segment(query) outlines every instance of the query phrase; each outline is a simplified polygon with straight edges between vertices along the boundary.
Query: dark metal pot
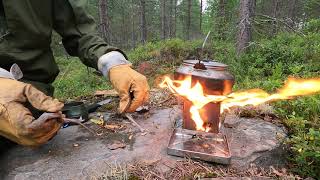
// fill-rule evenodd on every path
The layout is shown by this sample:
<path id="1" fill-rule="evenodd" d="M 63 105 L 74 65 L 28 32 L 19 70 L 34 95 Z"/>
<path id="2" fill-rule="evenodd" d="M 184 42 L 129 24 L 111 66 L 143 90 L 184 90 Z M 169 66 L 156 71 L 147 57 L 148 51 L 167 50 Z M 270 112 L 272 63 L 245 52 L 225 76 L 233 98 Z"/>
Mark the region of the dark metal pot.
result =
<path id="1" fill-rule="evenodd" d="M 79 119 L 80 117 L 84 120 L 88 120 L 89 113 L 87 108 L 83 102 L 79 102 L 73 101 L 75 102 L 66 103 L 64 106 L 62 113 L 66 115 L 67 118 L 75 119 Z"/>
<path id="2" fill-rule="evenodd" d="M 188 76 L 192 76 L 192 83 L 193 87 L 198 81 L 202 85 L 205 94 L 210 95 L 226 95 L 231 93 L 234 82 L 234 76 L 229 72 L 227 68 L 228 66 L 219 62 L 210 60 L 202 60 L 200 64 L 198 60 L 185 60 L 181 66 L 175 71 L 174 78 L 176 80 L 183 80 Z M 211 127 L 210 132 L 217 133 L 219 132 L 220 120 L 220 103 L 210 103 L 201 108 L 200 114 L 205 123 L 205 125 Z M 192 103 L 188 100 L 184 99 L 183 108 L 183 128 L 192 130 L 196 130 L 196 126 L 194 122 L 191 118 L 190 110 Z"/>

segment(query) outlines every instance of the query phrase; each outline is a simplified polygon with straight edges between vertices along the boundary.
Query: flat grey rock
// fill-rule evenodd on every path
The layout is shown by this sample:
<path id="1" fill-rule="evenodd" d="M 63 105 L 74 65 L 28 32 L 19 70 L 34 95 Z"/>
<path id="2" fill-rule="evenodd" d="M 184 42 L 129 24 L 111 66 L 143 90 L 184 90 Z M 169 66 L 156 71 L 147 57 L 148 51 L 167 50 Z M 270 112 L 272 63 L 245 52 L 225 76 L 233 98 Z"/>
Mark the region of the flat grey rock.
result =
<path id="1" fill-rule="evenodd" d="M 166 154 L 166 149 L 172 129 L 174 123 L 170 121 L 169 116 L 171 109 L 158 110 L 153 114 L 151 118 L 147 119 L 140 118 L 135 120 L 143 127 L 149 130 L 149 134 L 141 135 L 137 128 L 131 127 L 135 133 L 129 145 L 124 149 L 111 150 L 107 148 L 115 141 L 120 141 L 123 139 L 128 139 L 127 133 L 119 133 L 111 134 L 105 137 L 94 137 L 84 129 L 78 126 L 73 126 L 60 130 L 57 136 L 47 144 L 37 149 L 33 149 L 17 146 L 10 149 L 0 155 L 0 175 L 1 179 L 55 179 L 59 180 L 64 179 L 89 179 L 93 177 L 98 177 L 106 173 L 110 167 L 124 163 L 138 161 L 153 161 L 171 159 L 176 161 Z M 80 146 L 74 147 L 75 143 Z M 130 124 L 129 121 L 122 120 L 126 122 Z"/>
<path id="2" fill-rule="evenodd" d="M 280 167 L 284 166 L 285 162 L 285 158 L 286 152 L 283 145 L 283 142 L 287 136 L 284 127 L 280 127 L 276 125 L 257 118 L 245 119 L 247 118 L 239 118 L 235 116 L 227 117 L 226 116 L 225 125 L 230 128 L 225 128 L 224 131 L 227 136 L 232 154 L 231 166 L 235 168 L 241 170 L 247 169 L 251 164 L 255 164 L 260 167 L 270 167 L 268 166 Z"/>
<path id="3" fill-rule="evenodd" d="M 178 158 L 167 155 L 166 150 L 176 119 L 179 119 L 178 111 L 171 109 L 166 109 L 162 110 L 151 110 L 151 116 L 144 120 L 143 116 L 135 117 L 137 122 L 144 128 L 150 131 L 146 134 L 142 134 L 126 120 L 121 120 L 129 127 L 125 132 L 115 133 L 111 133 L 104 136 L 94 137 L 84 129 L 78 126 L 74 126 L 62 129 L 54 139 L 47 144 L 37 149 L 32 149 L 19 146 L 15 146 L 5 151 L 0 153 L 0 175 L 1 179 L 17 179 L 15 180 L 30 179 L 34 180 L 41 179 L 50 179 L 54 180 L 73 179 L 91 179 L 108 174 L 111 169 L 125 163 L 128 164 L 133 164 L 138 161 L 148 163 L 157 162 L 158 168 L 162 171 L 169 171 L 167 164 L 173 166 Z M 285 133 L 282 128 L 259 119 L 240 119 L 237 124 L 231 128 L 224 129 L 230 141 L 232 156 L 232 162 L 231 166 L 241 169 L 245 168 L 252 163 L 257 163 L 260 165 L 272 165 L 281 164 L 282 160 L 280 155 L 278 155 L 281 141 L 276 138 L 281 135 L 285 137 Z M 116 141 L 126 142 L 127 146 L 123 149 L 111 150 L 107 147 Z M 133 138 L 129 141 L 128 134 L 133 134 Z"/>

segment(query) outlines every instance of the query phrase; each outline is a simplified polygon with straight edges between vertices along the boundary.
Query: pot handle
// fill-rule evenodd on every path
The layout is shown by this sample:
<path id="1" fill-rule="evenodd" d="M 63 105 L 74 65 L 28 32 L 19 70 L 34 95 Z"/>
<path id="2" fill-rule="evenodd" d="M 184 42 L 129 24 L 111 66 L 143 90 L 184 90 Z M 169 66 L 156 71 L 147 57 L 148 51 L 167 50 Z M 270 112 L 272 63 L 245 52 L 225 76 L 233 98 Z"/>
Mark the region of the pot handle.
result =
<path id="1" fill-rule="evenodd" d="M 88 113 L 92 113 L 96 111 L 99 107 L 100 107 L 102 106 L 96 103 L 88 105 L 87 104 L 86 108 L 88 112 Z"/>

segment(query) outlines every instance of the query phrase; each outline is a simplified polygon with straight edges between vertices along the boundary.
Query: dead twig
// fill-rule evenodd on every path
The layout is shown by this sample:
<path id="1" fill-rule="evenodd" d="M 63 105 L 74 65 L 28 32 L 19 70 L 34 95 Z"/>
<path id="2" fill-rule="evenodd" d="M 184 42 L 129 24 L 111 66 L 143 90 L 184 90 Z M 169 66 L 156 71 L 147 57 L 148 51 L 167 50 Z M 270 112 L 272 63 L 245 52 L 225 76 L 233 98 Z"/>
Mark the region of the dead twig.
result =
<path id="1" fill-rule="evenodd" d="M 87 130 L 94 135 L 96 135 L 96 132 L 79 121 L 80 120 L 75 119 L 63 118 L 63 121 L 66 123 L 74 123 L 80 125 L 86 129 Z"/>
<path id="2" fill-rule="evenodd" d="M 160 179 L 167 180 L 165 178 L 158 175 L 152 171 L 150 170 L 148 170 L 148 173 L 150 173 L 155 176 L 159 178 Z"/>
<path id="3" fill-rule="evenodd" d="M 164 100 L 159 102 L 158 104 L 160 105 L 172 99 L 172 95 L 171 94 L 169 98 L 168 96 L 168 98 Z"/>
<path id="4" fill-rule="evenodd" d="M 133 118 L 130 114 L 126 113 L 125 114 L 125 115 L 134 125 L 138 127 L 141 132 L 145 132 L 146 130 L 139 125 Z"/>

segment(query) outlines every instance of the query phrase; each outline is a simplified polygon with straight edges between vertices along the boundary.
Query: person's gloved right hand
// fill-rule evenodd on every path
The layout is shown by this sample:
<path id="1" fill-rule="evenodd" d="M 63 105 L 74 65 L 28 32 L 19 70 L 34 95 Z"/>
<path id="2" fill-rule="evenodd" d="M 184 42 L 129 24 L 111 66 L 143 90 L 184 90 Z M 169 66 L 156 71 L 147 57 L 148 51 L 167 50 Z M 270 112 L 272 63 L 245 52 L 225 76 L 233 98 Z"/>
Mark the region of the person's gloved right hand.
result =
<path id="1" fill-rule="evenodd" d="M 0 135 L 5 137 L 19 144 L 29 146 L 37 146 L 45 143 L 53 137 L 61 127 L 62 123 L 62 115 L 60 112 L 63 107 L 63 103 L 44 94 L 29 84 L 23 83 L 16 80 L 0 77 Z M 35 108 L 44 112 L 38 119 L 35 119 L 30 111 L 23 105 L 28 102 Z"/>
<path id="2" fill-rule="evenodd" d="M 129 65 L 120 65 L 112 68 L 110 70 L 109 74 L 110 80 L 113 86 L 119 94 L 120 98 L 120 101 L 118 110 L 120 113 L 127 112 L 133 112 L 140 106 L 147 101 L 148 101 L 149 95 L 149 88 L 148 83 L 146 77 L 132 69 Z"/>
<path id="3" fill-rule="evenodd" d="M 123 54 L 117 51 L 112 51 L 99 58 L 98 65 L 99 70 L 103 73 L 105 77 L 109 78 L 113 86 L 118 93 L 120 97 L 120 101 L 118 111 L 120 113 L 130 112 L 134 112 L 137 108 L 145 103 L 149 100 L 149 88 L 147 80 L 145 76 L 139 73 L 131 68 L 131 62 L 127 61 Z"/>

